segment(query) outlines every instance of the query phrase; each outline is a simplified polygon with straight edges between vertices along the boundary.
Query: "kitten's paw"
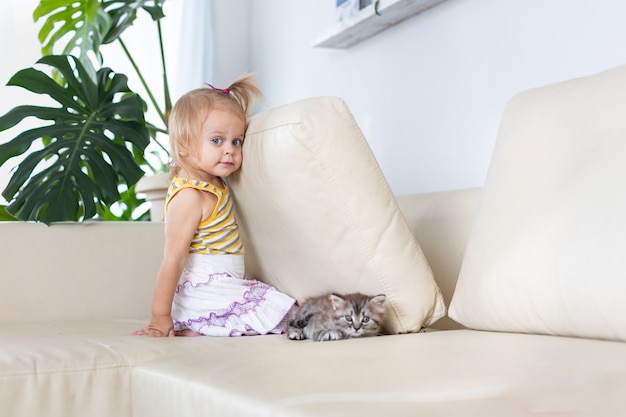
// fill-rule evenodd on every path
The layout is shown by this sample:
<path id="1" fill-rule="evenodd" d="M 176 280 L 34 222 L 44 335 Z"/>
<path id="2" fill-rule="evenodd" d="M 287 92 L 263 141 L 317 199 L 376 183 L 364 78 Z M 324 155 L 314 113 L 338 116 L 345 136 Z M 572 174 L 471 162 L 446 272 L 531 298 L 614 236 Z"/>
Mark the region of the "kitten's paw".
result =
<path id="1" fill-rule="evenodd" d="M 344 338 L 345 338 L 344 333 L 338 330 L 325 330 L 318 332 L 315 339 L 317 341 L 325 341 L 340 340 Z"/>
<path id="2" fill-rule="evenodd" d="M 287 331 L 287 335 L 290 340 L 301 340 L 305 339 L 303 331 L 300 329 L 292 327 L 289 327 Z"/>

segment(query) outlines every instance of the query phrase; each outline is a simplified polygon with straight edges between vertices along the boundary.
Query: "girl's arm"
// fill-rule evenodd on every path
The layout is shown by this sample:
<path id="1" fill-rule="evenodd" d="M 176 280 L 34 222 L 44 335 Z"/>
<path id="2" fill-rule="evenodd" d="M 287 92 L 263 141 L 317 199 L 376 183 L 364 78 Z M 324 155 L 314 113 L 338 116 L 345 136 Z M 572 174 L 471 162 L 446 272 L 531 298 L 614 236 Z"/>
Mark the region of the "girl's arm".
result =
<path id="1" fill-rule="evenodd" d="M 205 217 L 207 211 L 212 212 L 212 208 L 208 210 L 207 203 L 215 207 L 215 202 L 212 198 L 207 199 L 203 192 L 192 189 L 182 189 L 169 203 L 166 218 L 164 255 L 160 267 L 155 286 L 152 307 L 152 318 L 148 326 L 133 333 L 135 335 L 140 335 L 160 337 L 174 335 L 173 324 L 171 313 L 172 303 L 176 287 L 189 255 L 190 244 L 198 225 Z"/>

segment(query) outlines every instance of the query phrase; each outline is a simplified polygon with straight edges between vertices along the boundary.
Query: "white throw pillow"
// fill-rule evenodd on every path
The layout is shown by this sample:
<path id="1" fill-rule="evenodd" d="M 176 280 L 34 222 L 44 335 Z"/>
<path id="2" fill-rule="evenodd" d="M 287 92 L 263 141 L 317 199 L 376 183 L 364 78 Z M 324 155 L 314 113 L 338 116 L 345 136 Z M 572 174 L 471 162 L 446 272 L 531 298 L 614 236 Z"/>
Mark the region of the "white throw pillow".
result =
<path id="1" fill-rule="evenodd" d="M 626 340 L 626 67 L 621 67 L 593 76 L 572 80 L 525 92 L 512 99 L 505 112 L 485 187 L 480 212 L 466 251 L 463 265 L 450 308 L 450 316 L 465 326 L 477 329 L 536 333 L 620 340 Z"/>
<path id="2" fill-rule="evenodd" d="M 342 293 L 357 292 L 374 295 L 382 293 L 387 295 L 385 317 L 387 330 L 393 333 L 416 332 L 445 315 L 444 303 L 429 266 L 405 221 L 371 151 L 347 106 L 338 98 L 312 98 L 270 110 L 257 115 L 250 120 L 244 144 L 244 161 L 241 171 L 229 178 L 246 249 L 246 275 L 270 284 L 299 300 L 331 291 Z"/>

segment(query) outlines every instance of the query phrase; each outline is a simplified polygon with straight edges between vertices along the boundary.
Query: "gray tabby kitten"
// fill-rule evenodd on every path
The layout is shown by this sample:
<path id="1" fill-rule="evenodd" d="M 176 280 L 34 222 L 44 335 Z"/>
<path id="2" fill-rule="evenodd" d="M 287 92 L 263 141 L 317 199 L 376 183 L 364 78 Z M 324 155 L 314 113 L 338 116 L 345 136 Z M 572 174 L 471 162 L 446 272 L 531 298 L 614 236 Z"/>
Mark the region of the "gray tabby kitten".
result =
<path id="1" fill-rule="evenodd" d="M 359 293 L 340 295 L 332 293 L 321 296 L 310 298 L 303 302 L 294 320 L 290 322 L 287 334 L 289 339 L 294 340 L 311 339 L 315 341 L 325 341 L 367 336 L 375 336 L 381 334 L 383 319 L 385 295 L 370 296 Z"/>

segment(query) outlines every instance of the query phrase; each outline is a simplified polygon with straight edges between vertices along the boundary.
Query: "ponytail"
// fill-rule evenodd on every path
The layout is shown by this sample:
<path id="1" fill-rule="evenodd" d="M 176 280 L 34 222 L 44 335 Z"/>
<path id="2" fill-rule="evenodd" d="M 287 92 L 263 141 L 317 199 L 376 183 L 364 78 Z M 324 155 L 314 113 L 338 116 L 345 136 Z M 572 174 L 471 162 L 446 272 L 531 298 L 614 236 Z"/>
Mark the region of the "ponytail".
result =
<path id="1" fill-rule="evenodd" d="M 255 99 L 260 101 L 264 101 L 264 96 L 260 89 L 257 86 L 255 82 L 256 75 L 253 72 L 242 76 L 235 80 L 227 89 L 229 92 L 243 108 L 246 119 L 248 117 Z"/>

